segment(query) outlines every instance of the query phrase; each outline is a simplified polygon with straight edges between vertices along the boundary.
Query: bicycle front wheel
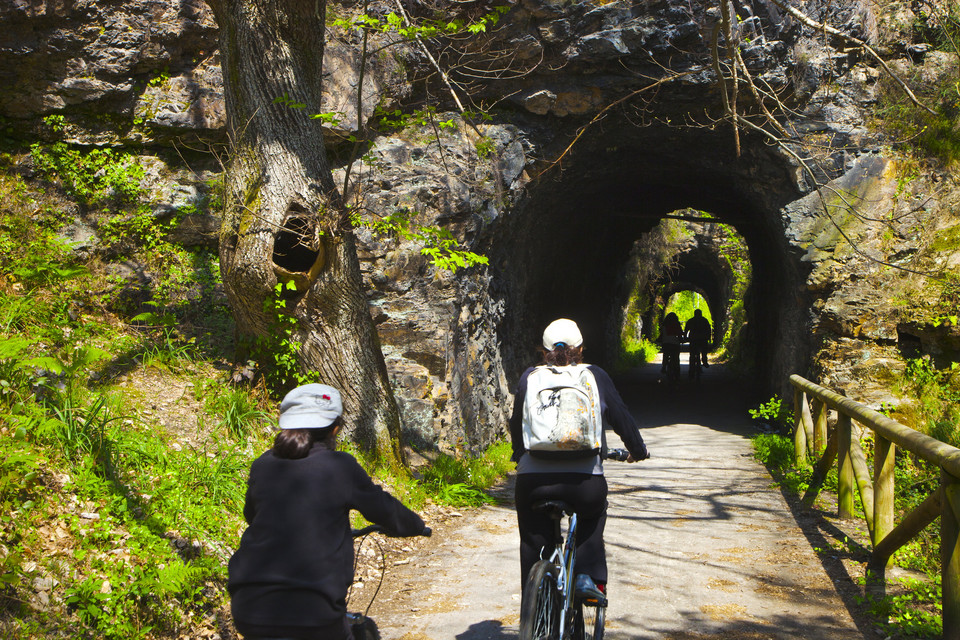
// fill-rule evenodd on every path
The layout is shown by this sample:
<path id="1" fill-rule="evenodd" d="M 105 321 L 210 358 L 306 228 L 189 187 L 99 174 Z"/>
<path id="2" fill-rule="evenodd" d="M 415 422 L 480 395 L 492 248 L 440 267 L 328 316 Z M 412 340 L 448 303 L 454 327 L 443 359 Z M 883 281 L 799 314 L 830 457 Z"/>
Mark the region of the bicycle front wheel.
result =
<path id="1" fill-rule="evenodd" d="M 577 606 L 577 610 L 574 625 L 574 636 L 575 640 L 602 640 L 604 631 L 605 617 L 605 607 L 589 605 L 581 601 Z"/>
<path id="2" fill-rule="evenodd" d="M 532 568 L 523 589 L 520 622 L 520 640 L 559 640 L 560 620 L 562 613 L 561 595 L 558 588 L 558 568 L 550 561 L 540 560 Z"/>

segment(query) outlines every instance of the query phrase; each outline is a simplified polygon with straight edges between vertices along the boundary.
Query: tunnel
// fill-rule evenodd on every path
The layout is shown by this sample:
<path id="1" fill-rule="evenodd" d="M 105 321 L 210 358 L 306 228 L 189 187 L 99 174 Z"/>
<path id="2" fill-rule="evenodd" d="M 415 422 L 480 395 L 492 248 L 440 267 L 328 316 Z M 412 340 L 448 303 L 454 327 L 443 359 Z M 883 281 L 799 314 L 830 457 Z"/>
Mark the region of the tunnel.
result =
<path id="1" fill-rule="evenodd" d="M 500 329 L 505 370 L 511 380 L 537 359 L 536 349 L 543 327 L 556 317 L 570 317 L 582 327 L 586 361 L 609 366 L 614 354 L 624 271 L 632 246 L 667 216 L 684 209 L 701 211 L 734 228 L 747 244 L 753 276 L 743 301 L 742 341 L 751 374 L 768 390 L 778 391 L 788 375 L 804 365 L 811 349 L 806 324 L 805 266 L 786 236 L 779 209 L 802 195 L 797 184 L 797 171 L 790 161 L 762 140 L 743 135 L 738 156 L 730 131 L 695 127 L 635 126 L 624 119 L 618 123 L 611 120 L 578 143 L 562 162 L 530 183 L 527 197 L 515 207 L 491 247 L 492 269 L 507 310 Z M 706 258 L 695 254 L 684 256 L 670 280 L 672 287 L 699 290 L 713 306 L 724 299 L 726 285 Z M 711 306 L 715 321 L 726 322 L 728 309 Z"/>

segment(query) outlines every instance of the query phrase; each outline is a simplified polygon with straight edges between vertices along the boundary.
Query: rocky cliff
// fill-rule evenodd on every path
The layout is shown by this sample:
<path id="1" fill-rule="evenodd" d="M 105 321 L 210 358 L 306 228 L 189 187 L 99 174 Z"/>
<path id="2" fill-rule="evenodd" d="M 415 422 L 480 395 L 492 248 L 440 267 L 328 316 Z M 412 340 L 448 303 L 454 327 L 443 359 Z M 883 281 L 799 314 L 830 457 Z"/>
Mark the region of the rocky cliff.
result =
<path id="1" fill-rule="evenodd" d="M 928 354 L 942 364 L 960 360 L 960 334 L 955 317 L 960 295 L 959 193 L 951 170 L 909 160 L 875 119 L 877 101 L 898 89 L 878 58 L 901 78 L 932 85 L 957 75 L 957 52 L 940 51 L 913 27 L 923 19 L 903 3 L 747 1 L 724 7 L 713 1 L 653 0 L 603 3 L 521 0 L 483 34 L 427 40 L 423 46 L 384 35 L 364 77 L 360 108 L 355 99 L 360 60 L 354 36 L 332 28 L 326 55 L 328 110 L 341 114 L 325 136 L 341 178 L 348 165 L 357 178 L 350 192 L 372 216 L 413 210 L 417 221 L 449 229 L 469 249 L 487 254 L 491 264 L 450 273 L 429 265 L 417 240 L 388 240 L 364 228 L 359 232 L 371 306 L 409 439 L 420 447 L 476 448 L 503 431 L 511 402 L 510 385 L 531 360 L 541 327 L 558 315 L 576 318 L 585 333 L 589 360 L 611 361 L 610 335 L 620 326 L 624 277 L 632 246 L 666 214 L 689 207 L 735 227 L 748 245 L 754 278 L 744 300 L 747 341 L 755 373 L 770 392 L 783 392 L 788 373 L 807 374 L 874 404 L 890 401 L 889 373 L 903 366 L 904 358 Z M 0 110 L 8 137 L 135 149 L 149 168 L 155 214 L 161 217 L 183 202 L 200 202 L 218 168 L 215 152 L 226 137 L 216 26 L 204 3 L 138 0 L 56 2 L 9 0 L 0 4 Z M 438 106 L 436 114 L 402 127 L 382 127 L 358 161 L 348 140 L 360 122 L 376 122 L 375 104 L 388 111 Z M 202 210 L 180 225 L 190 242 L 216 242 L 215 220 Z M 684 276 L 703 291 L 723 291 L 722 270 L 708 265 Z M 458 115 L 454 98 L 485 108 L 491 119 L 469 121 Z M 490 8 L 482 3 L 457 3 L 458 10 L 477 17 Z M 97 252 L 96 224 L 88 221 L 84 247 Z M 340 15 L 358 9 L 346 1 L 329 8 Z M 407 2 L 414 19 L 432 7 Z M 812 23 L 830 24 L 840 35 L 829 37 Z M 395 6 L 373 4 L 368 11 L 381 16 Z M 730 301 L 713 300 L 722 316 Z M 739 62 L 729 45 L 738 42 Z"/>

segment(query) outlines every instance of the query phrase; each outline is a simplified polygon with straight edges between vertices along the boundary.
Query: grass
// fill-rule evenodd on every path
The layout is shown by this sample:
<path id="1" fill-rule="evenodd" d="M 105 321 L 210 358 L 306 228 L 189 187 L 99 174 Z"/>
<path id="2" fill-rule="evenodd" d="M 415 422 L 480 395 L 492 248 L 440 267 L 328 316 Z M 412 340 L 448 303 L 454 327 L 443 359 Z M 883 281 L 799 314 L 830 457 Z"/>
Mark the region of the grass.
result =
<path id="1" fill-rule="evenodd" d="M 654 360 L 659 352 L 659 347 L 654 343 L 644 338 L 637 339 L 632 336 L 625 336 L 621 348 L 617 364 L 615 368 L 619 371 L 627 370 Z"/>
<path id="2" fill-rule="evenodd" d="M 491 445 L 480 457 L 463 456 L 459 457 L 442 454 L 422 472 L 422 482 L 435 493 L 437 501 L 454 506 L 475 506 L 496 502 L 485 491 L 489 489 L 513 467 L 510 457 L 512 450 L 509 443 L 502 442 Z"/>

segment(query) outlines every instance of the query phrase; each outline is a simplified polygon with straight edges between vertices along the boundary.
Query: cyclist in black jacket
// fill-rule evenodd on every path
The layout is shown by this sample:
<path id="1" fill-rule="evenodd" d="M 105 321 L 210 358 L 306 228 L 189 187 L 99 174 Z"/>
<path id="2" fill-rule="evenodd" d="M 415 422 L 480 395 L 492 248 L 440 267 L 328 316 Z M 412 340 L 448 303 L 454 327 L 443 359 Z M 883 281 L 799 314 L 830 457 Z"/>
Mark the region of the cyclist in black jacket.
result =
<path id="1" fill-rule="evenodd" d="M 510 425 L 513 453 L 512 459 L 517 463 L 515 498 L 520 540 L 521 584 L 525 583 L 529 570 L 539 558 L 541 549 L 553 540 L 553 522 L 547 514 L 534 512 L 531 505 L 542 500 L 562 500 L 571 504 L 578 514 L 579 526 L 577 540 L 577 573 L 586 573 L 603 590 L 608 579 L 603 539 L 606 517 L 608 491 L 600 455 L 568 460 L 546 460 L 532 456 L 523 447 L 523 409 L 531 367 L 523 373 L 518 384 Z M 621 437 L 630 454 L 627 463 L 648 458 L 648 452 L 632 415 L 606 372 L 598 366 L 589 365 L 599 391 L 603 427 L 611 428 Z M 582 363 L 582 336 L 575 322 L 568 319 L 559 319 L 549 325 L 543 333 L 543 364 L 562 366 Z"/>
<path id="2" fill-rule="evenodd" d="M 228 589 L 231 595 L 233 618 L 238 631 L 248 640 L 260 638 L 285 638 L 305 640 L 350 640 L 353 636 L 345 617 L 347 591 L 353 580 L 353 539 L 348 513 L 354 508 L 370 521 L 381 525 L 393 535 L 412 536 L 424 533 L 424 521 L 376 484 L 349 453 L 335 451 L 336 437 L 342 423 L 342 403 L 339 391 L 326 385 L 308 384 L 290 391 L 281 403 L 280 428 L 272 449 L 260 456 L 251 466 L 243 514 L 249 525 L 229 563 Z"/>

